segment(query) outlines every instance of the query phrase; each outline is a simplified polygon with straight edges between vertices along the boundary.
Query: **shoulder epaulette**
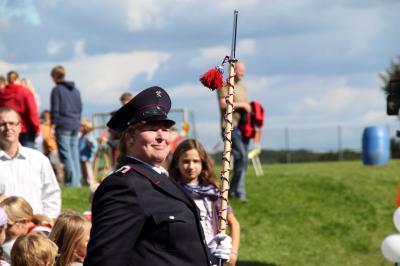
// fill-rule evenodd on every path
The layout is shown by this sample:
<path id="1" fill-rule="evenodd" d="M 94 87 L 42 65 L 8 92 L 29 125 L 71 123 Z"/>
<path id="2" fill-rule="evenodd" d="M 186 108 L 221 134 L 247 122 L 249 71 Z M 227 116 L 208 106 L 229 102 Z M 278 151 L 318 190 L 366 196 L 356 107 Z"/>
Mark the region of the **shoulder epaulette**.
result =
<path id="1" fill-rule="evenodd" d="M 119 175 L 125 175 L 133 169 L 130 165 L 124 165 L 122 166 L 117 170 L 114 172 L 114 174 Z"/>

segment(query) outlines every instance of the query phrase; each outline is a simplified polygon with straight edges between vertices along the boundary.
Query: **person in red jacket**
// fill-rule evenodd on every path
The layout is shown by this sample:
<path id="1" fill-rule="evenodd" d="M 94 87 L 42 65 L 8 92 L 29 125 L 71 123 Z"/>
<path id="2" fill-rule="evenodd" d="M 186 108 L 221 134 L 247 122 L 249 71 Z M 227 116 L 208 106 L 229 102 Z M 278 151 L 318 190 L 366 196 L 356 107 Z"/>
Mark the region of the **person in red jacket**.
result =
<path id="1" fill-rule="evenodd" d="M 17 111 L 21 117 L 21 133 L 19 138 L 21 145 L 32 148 L 35 148 L 35 139 L 37 135 L 40 130 L 40 126 L 38 110 L 36 104 L 33 94 L 27 89 L 17 83 L 18 77 L 18 73 L 15 71 L 10 71 L 7 75 L 7 80 L 8 84 L 0 91 L 0 106 L 5 106 L 10 107 Z"/>

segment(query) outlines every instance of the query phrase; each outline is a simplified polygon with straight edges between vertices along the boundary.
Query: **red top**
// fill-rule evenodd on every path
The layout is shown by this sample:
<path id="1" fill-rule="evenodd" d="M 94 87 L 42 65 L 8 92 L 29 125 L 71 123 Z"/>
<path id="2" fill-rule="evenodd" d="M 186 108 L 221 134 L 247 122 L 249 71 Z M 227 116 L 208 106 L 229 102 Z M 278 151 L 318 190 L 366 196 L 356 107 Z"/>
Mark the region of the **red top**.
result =
<path id="1" fill-rule="evenodd" d="M 32 131 L 36 133 L 40 131 L 39 116 L 37 106 L 33 94 L 26 88 L 22 86 L 15 84 L 7 84 L 4 89 L 0 90 L 0 106 L 7 106 L 12 108 L 20 114 L 21 118 L 21 133 L 33 132 Z"/>

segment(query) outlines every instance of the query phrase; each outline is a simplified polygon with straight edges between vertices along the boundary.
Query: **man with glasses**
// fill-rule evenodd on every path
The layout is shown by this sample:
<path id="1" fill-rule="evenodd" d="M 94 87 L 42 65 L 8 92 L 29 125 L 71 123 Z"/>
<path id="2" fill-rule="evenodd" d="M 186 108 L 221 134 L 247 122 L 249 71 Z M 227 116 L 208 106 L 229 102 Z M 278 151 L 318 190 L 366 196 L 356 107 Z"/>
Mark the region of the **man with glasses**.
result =
<path id="1" fill-rule="evenodd" d="M 19 140 L 22 145 L 31 148 L 35 148 L 35 139 L 38 134 L 40 130 L 40 126 L 38 110 L 36 102 L 34 96 L 28 89 L 24 87 L 19 84 L 19 74 L 15 71 L 10 71 L 7 75 L 7 84 L 4 88 L 0 90 L 0 106 L 7 106 L 12 108 L 20 114 L 21 118 L 21 132 L 19 135 Z"/>
<path id="2" fill-rule="evenodd" d="M 36 214 L 43 214 L 51 218 L 55 218 L 59 215 L 61 206 L 61 196 L 60 189 L 53 170 L 49 161 L 42 153 L 36 150 L 22 146 L 19 141 L 19 137 L 21 130 L 21 119 L 18 113 L 10 107 L 0 107 L 0 193 L 9 196 L 20 196 L 27 200 Z"/>

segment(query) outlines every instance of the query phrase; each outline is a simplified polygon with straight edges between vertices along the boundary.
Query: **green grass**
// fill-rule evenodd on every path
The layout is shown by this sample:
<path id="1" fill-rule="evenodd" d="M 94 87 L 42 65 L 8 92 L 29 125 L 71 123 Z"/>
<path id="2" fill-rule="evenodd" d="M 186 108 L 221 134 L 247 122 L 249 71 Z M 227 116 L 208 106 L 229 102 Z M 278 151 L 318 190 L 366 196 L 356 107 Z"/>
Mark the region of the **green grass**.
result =
<path id="1" fill-rule="evenodd" d="M 250 202 L 242 204 L 232 199 L 231 203 L 241 224 L 241 245 L 238 265 L 257 266 L 288 265 L 310 265 L 339 266 L 393 265 L 381 255 L 380 246 L 383 239 L 396 231 L 391 219 L 395 210 L 395 197 L 399 181 L 398 177 L 400 161 L 391 161 L 388 166 L 372 167 L 363 166 L 360 161 L 348 162 L 289 164 L 280 164 L 264 165 L 264 176 L 256 177 L 252 167 L 249 167 L 247 178 L 247 191 Z M 89 190 L 85 189 L 68 189 L 63 190 L 63 208 L 72 208 L 82 211 L 89 208 L 88 201 Z"/>
<path id="2" fill-rule="evenodd" d="M 72 209 L 77 211 L 81 213 L 85 211 L 90 209 L 90 205 L 89 200 L 90 190 L 86 187 L 78 188 L 64 187 L 62 190 L 62 208 L 63 210 L 68 209 Z"/>

